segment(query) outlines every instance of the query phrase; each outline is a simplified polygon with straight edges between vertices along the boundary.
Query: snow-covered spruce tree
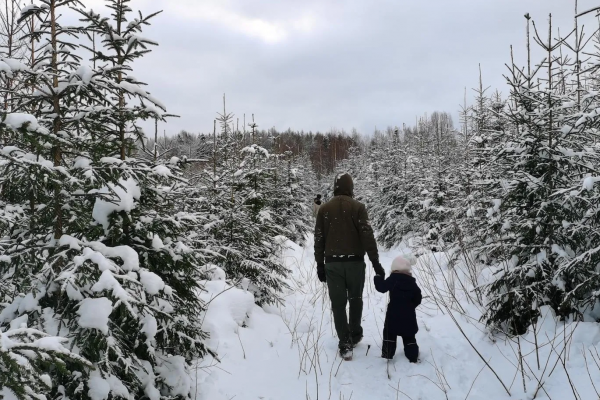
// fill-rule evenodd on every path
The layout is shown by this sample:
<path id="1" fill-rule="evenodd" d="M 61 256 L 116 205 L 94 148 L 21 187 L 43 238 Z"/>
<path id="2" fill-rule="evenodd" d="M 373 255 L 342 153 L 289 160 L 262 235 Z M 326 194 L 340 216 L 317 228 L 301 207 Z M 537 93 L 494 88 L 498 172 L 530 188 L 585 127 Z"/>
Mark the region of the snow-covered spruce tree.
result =
<path id="1" fill-rule="evenodd" d="M 426 158 L 423 159 L 422 177 L 417 179 L 421 187 L 416 196 L 421 206 L 417 212 L 416 218 L 420 224 L 419 239 L 414 243 L 418 246 L 425 246 L 435 251 L 441 250 L 447 247 L 449 243 L 453 242 L 456 236 L 455 225 L 453 218 L 453 210 L 460 190 L 456 172 L 457 167 L 456 138 L 451 117 L 445 113 L 434 112 L 428 119 L 424 120 L 422 129 L 427 130 Z"/>
<path id="2" fill-rule="evenodd" d="M 30 176 L 24 172 L 35 159 L 42 172 L 34 177 L 40 182 L 34 197 L 33 228 L 13 230 L 7 253 L 13 266 L 27 273 L 26 280 L 14 284 L 25 292 L 12 298 L 0 317 L 0 323 L 5 324 L 27 313 L 35 326 L 67 337 L 79 354 L 93 363 L 95 370 L 90 374 L 75 374 L 65 377 L 52 375 L 54 397 L 89 398 L 145 397 L 153 399 L 189 396 L 189 382 L 185 382 L 187 362 L 205 352 L 198 314 L 203 308 L 197 297 L 202 260 L 198 252 L 187 244 L 189 215 L 177 211 L 176 199 L 184 182 L 177 178 L 177 166 L 144 162 L 134 157 L 134 139 L 145 139 L 135 121 L 157 114 L 160 104 L 129 75 L 131 62 L 145 54 L 149 41 L 138 36 L 150 16 L 126 21 L 131 12 L 126 1 L 109 2 L 113 20 L 80 9 L 88 32 L 102 33 L 105 42 L 92 55 L 100 65 L 96 70 L 81 66 L 71 51 L 76 45 L 66 42 L 68 35 L 76 35 L 78 29 L 62 29 L 55 18 L 70 6 L 81 7 L 79 2 L 58 2 L 47 0 L 42 7 L 30 7 L 24 17 L 34 16 L 42 22 L 38 34 L 42 41 L 36 67 L 29 74 L 39 91 L 24 104 L 37 111 L 40 125 L 49 126 L 39 137 L 30 137 L 41 153 L 31 158 L 30 153 L 11 151 L 8 168 L 12 169 L 14 181 L 7 179 L 7 192 L 23 203 L 29 199 L 15 185 Z M 49 147 L 53 163 L 42 159 Z"/>
<path id="3" fill-rule="evenodd" d="M 348 149 L 348 158 L 340 161 L 338 167 L 338 171 L 342 171 L 351 175 L 354 183 L 354 194 L 356 199 L 367 204 L 370 208 L 373 198 L 373 187 L 369 167 L 370 163 L 360 146 L 358 138 L 353 138 L 353 146 Z M 330 179 L 330 186 L 334 179 Z"/>
<path id="4" fill-rule="evenodd" d="M 309 187 L 305 185 L 305 176 L 307 173 L 304 162 L 309 162 L 305 157 L 299 160 L 293 156 L 291 151 L 287 151 L 282 155 L 275 155 L 280 159 L 276 165 L 278 172 L 273 176 L 273 180 L 267 198 L 267 204 L 272 211 L 272 215 L 274 222 L 285 230 L 284 236 L 298 244 L 304 243 L 305 237 L 310 228 L 311 221 L 310 198 L 306 194 L 313 194 Z"/>
<path id="5" fill-rule="evenodd" d="M 406 172 L 407 200 L 402 209 L 403 214 L 400 218 L 402 229 L 415 237 L 413 244 L 426 243 L 431 230 L 429 219 L 430 210 L 435 206 L 432 197 L 437 197 L 438 193 L 434 187 L 433 167 L 430 161 L 433 157 L 434 134 L 430 118 L 426 115 L 419 119 L 414 127 L 405 131 L 405 143 L 407 147 Z"/>
<path id="6" fill-rule="evenodd" d="M 0 68 L 4 73 L 0 75 L 1 102 L 0 107 L 4 112 L 11 112 L 13 108 L 12 94 L 20 82 L 15 78 L 10 67 L 11 61 L 22 59 L 26 50 L 26 43 L 23 38 L 24 34 L 25 26 L 19 23 L 20 9 L 20 3 L 16 0 L 6 0 L 0 12 L 0 58 L 9 60 L 7 61 L 2 61 Z"/>
<path id="7" fill-rule="evenodd" d="M 50 369 L 54 369 L 58 374 L 67 375 L 73 373 L 72 369 L 67 368 L 67 361 L 72 365 L 80 365 L 81 369 L 92 366 L 86 360 L 75 355 L 63 346 L 67 339 L 50 336 L 38 330 L 27 328 L 26 317 L 14 320 L 10 329 L 4 332 L 0 328 L 0 398 L 8 400 L 36 400 L 48 398 L 52 389 L 52 378 L 45 372 Z"/>
<path id="8" fill-rule="evenodd" d="M 309 215 L 312 215 L 312 202 L 317 194 L 321 193 L 316 171 L 311 166 L 310 155 L 305 151 L 293 157 L 291 167 L 291 185 L 292 193 L 297 199 L 305 205 L 301 208 L 308 208 Z M 308 222 L 310 230 L 312 230 L 312 220 L 309 218 Z"/>
<path id="9" fill-rule="evenodd" d="M 279 256 L 284 243 L 286 231 L 284 227 L 275 223 L 274 214 L 270 204 L 271 189 L 275 179 L 272 162 L 266 149 L 256 144 L 242 148 L 242 137 L 232 126 L 233 115 L 227 112 L 224 105 L 223 113 L 219 114 L 220 134 L 215 140 L 215 149 L 211 166 L 205 170 L 207 181 L 207 209 L 203 211 L 211 217 L 206 225 L 211 241 L 217 244 L 212 262 L 222 268 L 233 284 L 249 290 L 253 293 L 258 304 L 273 303 L 278 301 L 281 291 L 287 287 L 284 280 L 288 273 Z"/>
<path id="10" fill-rule="evenodd" d="M 414 242 L 416 246 L 429 246 L 433 249 L 441 250 L 447 243 L 452 241 L 455 235 L 452 211 L 460 186 L 454 171 L 456 156 L 456 139 L 449 114 L 436 112 L 429 117 L 421 118 L 414 128 L 404 129 L 402 140 L 391 132 L 387 138 L 378 139 L 384 144 L 377 144 L 371 155 L 373 169 L 378 175 L 375 195 L 371 200 L 373 223 L 377 230 L 379 241 L 388 247 L 394 246 L 410 233 L 416 236 Z"/>
<path id="11" fill-rule="evenodd" d="M 386 147 L 381 138 L 373 138 L 363 146 L 360 152 L 353 151 L 349 154 L 351 155 L 350 162 L 351 162 L 350 169 L 354 170 L 354 175 L 361 177 L 355 184 L 355 187 L 359 189 L 356 194 L 358 200 L 366 204 L 370 209 L 377 204 L 379 199 L 378 188 L 380 182 L 379 171 L 381 167 L 379 160 L 382 159 Z M 370 217 L 373 225 L 375 214 L 371 212 Z"/>
<path id="12" fill-rule="evenodd" d="M 5 221 L 3 235 L 4 248 L 0 265 L 0 276 L 11 291 L 4 291 L 0 313 L 0 326 L 8 326 L 14 319 L 29 314 L 33 327 L 46 331 L 41 315 L 42 306 L 40 302 L 49 288 L 39 275 L 47 259 L 55 251 L 55 241 L 62 235 L 72 189 L 76 184 L 64 162 L 64 150 L 75 157 L 81 150 L 80 143 L 75 135 L 70 135 L 74 125 L 64 119 L 66 113 L 77 112 L 76 101 L 87 102 L 91 96 L 89 91 L 83 90 L 79 92 L 81 77 L 77 70 L 79 58 L 70 53 L 74 46 L 62 40 L 75 32 L 72 28 L 62 28 L 57 19 L 58 10 L 55 2 L 45 2 L 42 7 L 32 6 L 27 8 L 22 20 L 39 19 L 40 28 L 34 33 L 43 46 L 30 58 L 31 65 L 26 66 L 13 60 L 5 60 L 13 74 L 20 73 L 19 82 L 26 82 L 27 90 L 15 91 L 11 93 L 12 112 L 3 116 L 2 126 L 4 145 L 0 150 L 2 161 L 0 182 Z M 57 370 L 48 372 L 55 382 L 59 380 Z M 68 374 L 61 376 L 73 381 L 78 380 L 77 375 Z M 78 3 L 69 1 L 61 3 L 64 8 Z M 23 111 L 35 111 L 37 118 Z M 67 364 L 67 369 L 76 370 L 76 366 Z M 53 390 L 59 390 L 59 385 L 53 385 Z M 36 91 L 30 91 L 29 87 L 35 87 Z"/>
<path id="13" fill-rule="evenodd" d="M 12 215 L 17 218 L 5 233 L 10 237 L 8 247 L 12 253 L 13 267 L 18 267 L 12 281 L 19 282 L 20 277 L 25 280 L 17 287 L 28 288 L 27 281 L 35 275 L 44 257 L 40 258 L 48 245 L 48 239 L 61 237 L 64 220 L 65 193 L 70 190 L 61 190 L 71 183 L 69 174 L 63 165 L 62 148 L 69 148 L 71 154 L 79 152 L 78 143 L 67 135 L 61 135 L 70 128 L 64 127 L 63 112 L 66 104 L 71 105 L 74 92 L 79 80 L 75 72 L 79 58 L 70 53 L 73 47 L 60 39 L 75 33 L 72 28 L 62 29 L 56 18 L 56 4 L 45 3 L 46 8 L 31 6 L 26 8 L 26 16 L 22 16 L 21 20 L 38 19 L 41 25 L 35 36 L 45 45 L 30 59 L 31 65 L 27 66 L 13 60 L 5 59 L 4 63 L 9 65 L 9 74 L 16 80 L 15 74 L 20 71 L 21 77 L 17 80 L 29 82 L 27 86 L 37 87 L 37 92 L 23 91 L 12 91 L 11 96 L 12 112 L 4 116 L 3 121 L 8 127 L 19 128 L 22 123 L 28 122 L 27 129 L 16 130 L 4 129 L 3 170 L 1 175 L 2 197 L 8 208 L 21 211 Z M 35 110 L 37 119 L 22 112 Z M 80 94 L 80 98 L 89 95 L 85 92 Z M 66 7 L 77 2 L 66 2 Z M 28 244 L 19 247 L 23 242 Z"/>
<path id="14" fill-rule="evenodd" d="M 421 230 L 422 237 L 421 244 L 435 250 L 447 249 L 454 241 L 458 234 L 454 216 L 454 210 L 458 203 L 462 187 L 458 172 L 461 165 L 457 163 L 458 153 L 456 135 L 450 114 L 434 112 L 430 118 L 431 140 L 431 148 L 428 162 L 429 166 L 429 177 L 421 194 L 421 202 L 422 206 L 417 218 L 425 224 Z"/>
<path id="15" fill-rule="evenodd" d="M 45 239 L 51 236 L 52 228 L 51 220 L 36 218 L 39 207 L 29 209 L 32 199 L 44 198 L 44 180 L 50 177 L 57 177 L 51 167 L 52 163 L 41 156 L 23 150 L 16 146 L 10 145 L 0 147 L 0 173 L 3 190 L 0 196 L 1 211 L 0 216 L 0 337 L 0 394 L 10 399 L 37 399 L 44 395 L 51 395 L 61 388 L 56 382 L 69 381 L 85 372 L 92 365 L 84 359 L 71 353 L 60 345 L 61 341 L 44 333 L 49 327 L 40 320 L 40 302 L 46 289 L 39 279 L 38 271 L 42 268 L 43 260 L 50 252 Z M 38 124 L 33 116 L 25 114 L 8 114 L 0 124 L 0 130 L 11 143 L 20 144 L 45 140 L 49 132 Z M 30 182 L 36 184 L 24 190 L 14 185 L 20 182 Z M 39 329 L 27 328 L 29 320 Z M 47 225 L 36 226 L 38 221 Z"/>
<path id="16" fill-rule="evenodd" d="M 572 114 L 562 127 L 561 133 L 577 143 L 579 152 L 571 155 L 579 170 L 579 176 L 575 176 L 570 188 L 566 190 L 576 199 L 572 204 L 573 208 L 578 207 L 579 219 L 569 224 L 563 224 L 563 234 L 573 234 L 576 247 L 570 252 L 555 248 L 561 261 L 554 279 L 564 291 L 560 309 L 561 314 L 570 313 L 579 318 L 584 314 L 593 310 L 597 316 L 600 305 L 600 218 L 600 144 L 600 115 L 598 111 L 600 100 L 598 93 L 600 86 L 597 73 L 600 68 L 600 54 L 597 50 L 600 43 L 600 37 L 596 34 L 593 41 L 596 52 L 586 64 L 586 68 L 582 70 L 580 60 L 587 44 L 579 37 L 575 39 L 574 44 L 564 43 L 575 55 L 575 63 L 569 66 L 573 72 L 572 85 L 576 92 L 570 96 L 572 101 L 566 104 Z M 565 79 L 559 90 L 563 94 L 566 90 Z M 576 25 L 575 35 L 583 34 Z M 565 72 L 561 70 L 561 77 L 565 77 Z"/>
<path id="17" fill-rule="evenodd" d="M 281 263 L 280 256 L 285 239 L 294 237 L 291 228 L 295 222 L 300 229 L 304 229 L 304 221 L 296 218 L 298 210 L 289 210 L 288 207 L 293 207 L 293 198 L 286 175 L 277 170 L 281 162 L 278 156 L 270 154 L 260 146 L 254 144 L 241 150 L 239 154 L 241 161 L 236 161 L 238 168 L 234 175 L 237 175 L 236 189 L 232 199 L 232 204 L 235 208 L 237 203 L 244 210 L 245 221 L 239 220 L 230 224 L 231 232 L 236 231 L 247 249 L 244 253 L 245 260 L 239 263 L 239 272 L 250 281 L 250 289 L 254 294 L 258 304 L 278 302 L 280 292 L 287 287 L 283 279 L 289 272 Z M 240 235 L 245 230 L 244 234 Z"/>
<path id="18" fill-rule="evenodd" d="M 506 103 L 497 90 L 490 98 L 487 94 L 488 89 L 483 86 L 482 76 L 480 72 L 479 87 L 475 89 L 475 104 L 471 107 L 464 106 L 464 111 L 461 119 L 462 127 L 458 140 L 457 167 L 456 165 L 457 178 L 460 185 L 460 195 L 454 210 L 454 221 L 457 233 L 456 242 L 451 246 L 461 250 L 455 254 L 461 254 L 472 260 L 489 265 L 494 264 L 497 255 L 485 250 L 478 253 L 472 251 L 477 248 L 484 249 L 485 238 L 480 235 L 486 228 L 488 224 L 487 213 L 494 201 L 498 196 L 486 183 L 500 176 L 501 172 L 494 168 L 495 164 L 488 161 L 495 157 L 495 146 L 501 142 L 511 125 L 507 118 Z"/>
<path id="19" fill-rule="evenodd" d="M 380 175 L 376 193 L 370 200 L 373 225 L 377 229 L 379 242 L 389 249 L 402 241 L 403 237 L 413 230 L 413 216 L 410 209 L 416 194 L 414 191 L 415 187 L 412 182 L 411 170 L 414 159 L 410 157 L 408 144 L 400 140 L 398 130 L 394 136 L 386 139 L 387 145 L 380 150 L 381 154 L 373 162 L 377 163 L 377 169 Z"/>
<path id="20" fill-rule="evenodd" d="M 90 11 L 80 10 L 87 29 L 103 37 L 102 47 L 93 54 L 99 68 L 110 81 L 110 88 L 106 90 L 112 103 L 101 132 L 117 144 L 110 169 L 116 181 L 99 189 L 120 203 L 116 206 L 109 200 L 96 200 L 91 216 L 102 225 L 103 233 L 96 229 L 96 240 L 115 248 L 123 246 L 133 249 L 138 256 L 141 271 L 148 270 L 147 274 L 140 272 L 140 281 L 145 288 L 145 311 L 125 318 L 133 317 L 131 329 L 139 335 L 131 335 L 129 351 L 135 352 L 137 359 L 136 381 L 131 382 L 135 392 L 153 390 L 155 382 L 144 382 L 149 377 L 156 381 L 156 386 L 163 395 L 189 395 L 185 388 L 176 384 L 166 372 L 171 363 L 184 374 L 187 362 L 206 353 L 202 341 L 205 337 L 200 326 L 199 316 L 203 306 L 198 297 L 198 282 L 203 276 L 204 257 L 195 247 L 191 229 L 197 221 L 197 216 L 178 207 L 187 189 L 187 182 L 182 179 L 176 158 L 167 163 L 155 160 L 145 160 L 136 154 L 134 141 L 144 144 L 147 139 L 137 123 L 140 119 L 161 118 L 164 106 L 143 88 L 144 84 L 136 80 L 131 74 L 133 62 L 148 53 L 155 42 L 141 36 L 142 30 L 157 13 L 144 16 L 140 13 L 136 16 L 129 6 L 129 0 L 111 0 L 106 3 L 112 14 L 108 19 Z"/>
<path id="21" fill-rule="evenodd" d="M 509 83 L 512 89 L 508 116 L 513 126 L 495 148 L 496 157 L 490 161 L 490 166 L 501 173 L 499 177 L 489 181 L 488 187 L 498 195 L 488 213 L 485 250 L 497 254 L 501 264 L 494 281 L 488 287 L 489 304 L 484 319 L 492 326 L 516 333 L 523 333 L 538 316 L 540 307 L 550 305 L 558 315 L 580 317 L 581 306 L 591 306 L 597 299 L 598 267 L 599 259 L 591 231 L 597 231 L 597 188 L 594 183 L 599 161 L 596 147 L 599 118 L 594 110 L 597 106 L 597 95 L 591 92 L 586 103 L 577 103 L 577 93 L 564 91 L 560 86 L 556 66 L 562 63 L 554 54 L 561 42 L 553 43 L 550 36 L 547 43 L 539 42 L 548 53 L 545 64 L 543 86 L 532 84 L 534 77 L 525 75 L 516 67 L 512 67 Z"/>

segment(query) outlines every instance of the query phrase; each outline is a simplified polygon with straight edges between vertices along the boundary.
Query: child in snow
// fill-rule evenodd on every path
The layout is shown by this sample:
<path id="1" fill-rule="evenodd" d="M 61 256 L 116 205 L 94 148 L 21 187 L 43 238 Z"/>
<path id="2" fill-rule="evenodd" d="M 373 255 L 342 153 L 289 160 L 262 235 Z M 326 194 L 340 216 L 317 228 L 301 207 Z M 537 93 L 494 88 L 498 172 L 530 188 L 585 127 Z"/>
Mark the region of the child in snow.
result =
<path id="1" fill-rule="evenodd" d="M 421 291 L 412 275 L 411 262 L 399 255 L 392 263 L 390 276 L 384 280 L 384 276 L 377 275 L 373 278 L 376 290 L 382 293 L 390 292 L 390 301 L 387 309 L 383 333 L 382 358 L 393 359 L 397 344 L 397 336 L 401 336 L 403 341 L 405 355 L 411 363 L 417 362 L 419 351 L 415 336 L 418 331 L 415 308 L 421 303 L 422 298 Z"/>

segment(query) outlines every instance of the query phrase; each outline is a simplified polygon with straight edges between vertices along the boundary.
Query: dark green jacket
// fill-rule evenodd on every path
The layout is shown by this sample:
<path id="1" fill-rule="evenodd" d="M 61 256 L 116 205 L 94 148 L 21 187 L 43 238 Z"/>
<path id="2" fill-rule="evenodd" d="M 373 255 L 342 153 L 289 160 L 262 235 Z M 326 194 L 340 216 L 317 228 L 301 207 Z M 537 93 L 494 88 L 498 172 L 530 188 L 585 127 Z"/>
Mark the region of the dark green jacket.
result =
<path id="1" fill-rule="evenodd" d="M 366 252 L 372 263 L 378 262 L 378 253 L 377 246 L 365 206 L 361 203 L 353 199 L 353 182 L 349 174 L 337 176 L 334 185 L 334 198 L 321 206 L 317 215 L 315 230 L 314 252 L 317 263 L 323 263 L 326 256 L 356 256 L 363 257 Z"/>

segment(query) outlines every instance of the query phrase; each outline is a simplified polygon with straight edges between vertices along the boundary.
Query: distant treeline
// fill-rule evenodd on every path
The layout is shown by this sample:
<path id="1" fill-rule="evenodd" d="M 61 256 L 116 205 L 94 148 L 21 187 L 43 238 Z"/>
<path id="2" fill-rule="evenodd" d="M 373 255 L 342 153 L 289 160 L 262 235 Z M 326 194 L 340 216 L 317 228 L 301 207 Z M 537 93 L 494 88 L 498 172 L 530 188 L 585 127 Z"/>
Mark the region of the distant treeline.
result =
<path id="1" fill-rule="evenodd" d="M 362 136 L 355 130 L 350 133 L 340 130 L 333 130 L 327 133 L 286 130 L 282 132 L 272 128 L 268 130 L 258 130 L 253 133 L 249 130 L 238 132 L 244 144 L 249 145 L 253 143 L 264 148 L 273 154 L 283 154 L 290 151 L 293 157 L 308 156 L 311 162 L 311 166 L 319 179 L 334 172 L 339 161 L 349 158 L 352 148 L 358 149 L 366 147 L 368 139 Z M 214 142 L 213 132 L 209 134 L 203 133 L 196 134 L 183 130 L 176 135 L 157 137 L 157 144 L 159 153 L 174 156 L 210 160 L 213 154 Z M 154 145 L 154 140 L 150 140 L 147 145 L 151 149 Z M 216 137 L 221 133 L 217 132 Z"/>

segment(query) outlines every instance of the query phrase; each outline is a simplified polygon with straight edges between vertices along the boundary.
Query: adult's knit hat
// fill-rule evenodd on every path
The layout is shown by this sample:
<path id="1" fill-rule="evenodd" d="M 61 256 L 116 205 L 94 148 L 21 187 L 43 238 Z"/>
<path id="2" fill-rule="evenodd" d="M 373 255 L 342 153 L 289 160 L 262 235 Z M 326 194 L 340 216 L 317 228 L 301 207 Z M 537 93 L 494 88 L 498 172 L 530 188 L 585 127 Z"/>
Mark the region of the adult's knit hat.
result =
<path id="1" fill-rule="evenodd" d="M 397 256 L 393 261 L 391 267 L 391 271 L 394 272 L 398 272 L 411 273 L 411 262 L 402 256 Z"/>
<path id="2" fill-rule="evenodd" d="M 345 173 L 344 174 L 340 174 L 336 176 L 334 183 L 334 195 L 336 196 L 340 195 L 344 195 L 352 197 L 354 196 L 353 192 L 354 186 L 352 178 L 349 174 Z"/>

